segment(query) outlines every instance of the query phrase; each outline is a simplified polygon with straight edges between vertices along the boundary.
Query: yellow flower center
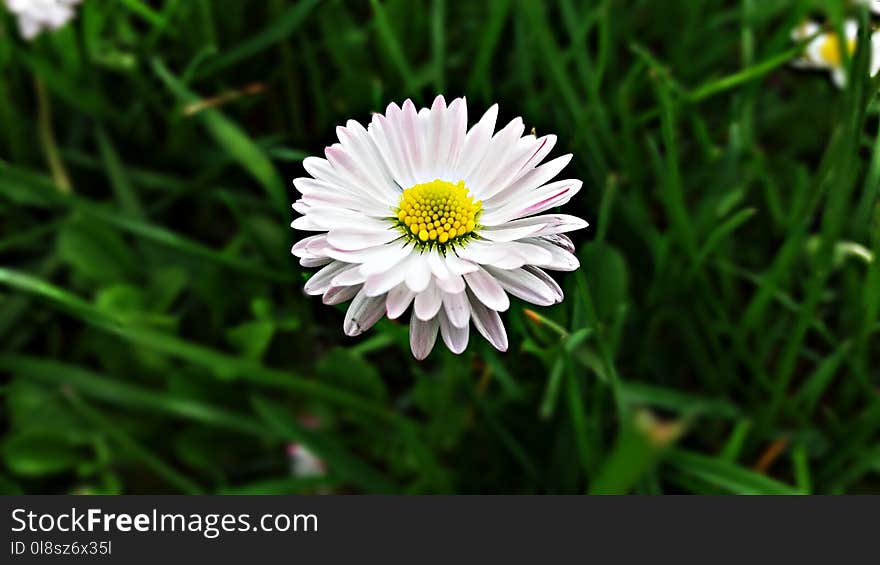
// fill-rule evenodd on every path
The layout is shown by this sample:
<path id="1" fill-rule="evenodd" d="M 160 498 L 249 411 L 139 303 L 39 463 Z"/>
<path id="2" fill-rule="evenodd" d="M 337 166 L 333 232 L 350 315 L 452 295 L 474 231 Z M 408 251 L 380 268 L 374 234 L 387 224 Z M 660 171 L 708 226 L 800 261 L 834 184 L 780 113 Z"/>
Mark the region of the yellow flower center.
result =
<path id="1" fill-rule="evenodd" d="M 441 244 L 446 245 L 461 244 L 473 236 L 482 208 L 482 201 L 475 201 L 462 180 L 455 184 L 437 179 L 433 181 L 415 185 L 407 189 L 402 193 L 397 212 L 398 225 L 412 241 L 422 245 Z"/>
<path id="2" fill-rule="evenodd" d="M 839 67 L 842 63 L 843 55 L 842 57 L 841 42 L 837 34 L 828 34 L 825 38 L 819 49 L 820 57 L 828 64 L 834 67 Z M 847 50 L 850 55 L 854 54 L 856 47 L 856 38 L 846 40 Z"/>

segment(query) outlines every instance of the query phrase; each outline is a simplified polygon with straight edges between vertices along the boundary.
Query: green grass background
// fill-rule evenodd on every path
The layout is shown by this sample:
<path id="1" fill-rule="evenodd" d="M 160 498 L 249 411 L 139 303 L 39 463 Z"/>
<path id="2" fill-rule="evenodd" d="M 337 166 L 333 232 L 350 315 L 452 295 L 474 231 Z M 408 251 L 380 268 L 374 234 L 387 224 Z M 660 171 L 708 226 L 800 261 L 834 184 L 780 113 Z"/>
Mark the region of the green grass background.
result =
<path id="1" fill-rule="evenodd" d="M 74 24 L 29 44 L 21 41 L 8 13 L 0 17 L 0 390 L 0 490 L 5 492 L 190 493 L 847 493 L 880 491 L 880 413 L 877 328 L 880 308 L 880 235 L 876 205 L 880 168 L 875 83 L 867 80 L 867 53 L 856 52 L 849 89 L 837 91 L 824 73 L 792 70 L 791 28 L 811 15 L 839 28 L 845 17 L 870 18 L 838 1 L 729 0 L 389 1 L 86 0 Z M 309 273 L 291 258 L 292 179 L 303 174 L 299 161 L 334 141 L 334 127 L 352 117 L 363 122 L 391 101 L 429 104 L 436 93 L 467 96 L 472 122 L 493 102 L 501 103 L 501 122 L 522 114 L 528 128 L 560 136 L 556 154 L 575 153 L 566 174 L 583 179 L 585 188 L 563 211 L 588 218 L 591 228 L 574 234 L 582 269 L 558 276 L 567 301 L 530 319 L 516 300 L 505 317 L 511 350 L 500 354 L 478 338 L 458 357 L 438 346 L 425 363 L 410 357 L 407 326 L 385 320 L 360 339 L 344 337 L 343 312 L 301 294 Z M 326 477 L 306 479 L 291 476 L 286 451 L 288 442 L 305 444 L 327 461 Z"/>

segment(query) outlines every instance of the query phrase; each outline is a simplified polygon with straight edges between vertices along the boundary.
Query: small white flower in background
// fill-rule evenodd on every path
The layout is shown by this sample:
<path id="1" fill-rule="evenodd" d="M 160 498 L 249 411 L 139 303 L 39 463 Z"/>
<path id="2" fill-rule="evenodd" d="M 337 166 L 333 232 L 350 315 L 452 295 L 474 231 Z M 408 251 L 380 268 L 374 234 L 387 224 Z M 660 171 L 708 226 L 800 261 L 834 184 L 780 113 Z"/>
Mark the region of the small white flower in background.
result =
<path id="1" fill-rule="evenodd" d="M 846 76 L 847 70 L 844 65 L 844 47 L 850 55 L 855 53 L 858 37 L 858 24 L 854 21 L 847 21 L 844 25 L 844 41 L 840 40 L 838 34 L 832 31 L 822 31 L 822 27 L 814 22 L 806 22 L 793 30 L 791 36 L 794 41 L 804 41 L 812 37 L 806 46 L 802 55 L 791 63 L 796 67 L 806 69 L 829 70 L 835 85 L 842 88 L 846 85 Z M 870 73 L 872 77 L 880 73 L 880 34 L 872 31 L 870 35 L 871 41 L 870 64 Z"/>
<path id="2" fill-rule="evenodd" d="M 375 113 L 367 129 L 353 119 L 336 129 L 339 142 L 325 149 L 326 158 L 308 157 L 302 164 L 311 177 L 298 178 L 293 183 L 302 196 L 292 207 L 302 215 L 291 224 L 295 229 L 321 232 L 298 242 L 291 250 L 305 267 L 323 267 L 305 284 L 305 293 L 322 296 L 324 304 L 338 304 L 353 298 L 344 320 L 344 333 L 353 337 L 367 330 L 385 315 L 396 320 L 413 304 L 410 320 L 410 342 L 413 355 L 421 361 L 432 351 L 438 332 L 450 350 L 459 354 L 467 347 L 470 322 L 496 348 L 505 352 L 509 342 L 499 312 L 509 309 L 508 293 L 533 304 L 548 306 L 563 301 L 562 289 L 543 269 L 571 271 L 579 267 L 572 242 L 564 233 L 588 226 L 578 217 L 561 214 L 538 215 L 568 202 L 583 186 L 575 178 L 551 182 L 571 160 L 570 153 L 540 165 L 556 143 L 556 136 L 524 135 L 523 119 L 517 117 L 495 134 L 498 105 L 493 105 L 469 131 L 465 98 L 454 99 L 448 106 L 443 96 L 436 97 L 431 108 L 417 109 L 409 99 L 400 107 L 392 102 L 383 114 Z"/>
<path id="3" fill-rule="evenodd" d="M 862 0 L 859 2 L 857 2 L 869 7 L 871 11 L 875 14 L 880 14 L 880 0 Z"/>
<path id="4" fill-rule="evenodd" d="M 75 16 L 75 7 L 82 0 L 5 0 L 6 7 L 17 17 L 20 33 L 27 40 L 33 39 L 44 30 L 55 30 L 61 27 Z"/>
<path id="5" fill-rule="evenodd" d="M 324 475 L 326 471 L 325 463 L 305 446 L 297 443 L 290 443 L 287 448 L 291 475 L 300 478 L 306 478 L 319 477 Z"/>

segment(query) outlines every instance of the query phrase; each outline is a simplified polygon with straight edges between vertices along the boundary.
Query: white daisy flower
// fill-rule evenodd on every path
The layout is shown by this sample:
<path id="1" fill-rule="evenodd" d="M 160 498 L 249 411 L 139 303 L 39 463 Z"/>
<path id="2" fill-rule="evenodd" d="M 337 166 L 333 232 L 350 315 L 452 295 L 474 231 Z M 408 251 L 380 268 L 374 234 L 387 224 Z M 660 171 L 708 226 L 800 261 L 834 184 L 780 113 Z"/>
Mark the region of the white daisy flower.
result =
<path id="1" fill-rule="evenodd" d="M 845 41 L 841 41 L 836 32 L 823 31 L 816 22 L 806 22 L 793 30 L 791 36 L 794 41 L 803 41 L 813 37 L 807 44 L 801 57 L 792 62 L 797 68 L 810 69 L 829 70 L 835 85 L 841 88 L 845 87 L 847 70 L 844 65 L 843 47 L 851 55 L 855 53 L 858 36 L 858 25 L 856 21 L 851 20 L 844 23 L 844 33 Z M 880 73 L 880 34 L 872 31 L 871 36 L 870 73 L 872 77 Z"/>
<path id="2" fill-rule="evenodd" d="M 17 17 L 20 33 L 26 40 L 32 40 L 44 30 L 57 30 L 74 17 L 75 13 L 75 7 L 82 0 L 5 0 L 7 8 Z"/>
<path id="3" fill-rule="evenodd" d="M 574 179 L 550 182 L 571 160 L 570 153 L 540 165 L 556 143 L 556 136 L 523 135 L 525 126 L 519 116 L 494 134 L 498 105 L 493 105 L 469 131 L 465 98 L 454 99 L 448 106 L 443 96 L 436 97 L 431 108 L 417 109 L 409 99 L 400 108 L 392 102 L 383 114 L 374 114 L 368 128 L 353 120 L 337 128 L 338 142 L 325 149 L 326 158 L 308 157 L 302 164 L 311 177 L 298 178 L 293 183 L 302 196 L 292 207 L 302 215 L 291 224 L 295 229 L 319 232 L 296 243 L 292 250 L 304 267 L 323 267 L 305 284 L 305 293 L 322 296 L 324 304 L 336 304 L 352 299 L 342 328 L 349 337 L 359 335 L 385 316 L 398 319 L 412 303 L 410 338 L 413 355 L 421 361 L 432 351 L 438 331 L 451 352 L 462 353 L 469 340 L 469 322 L 498 350 L 505 351 L 509 343 L 499 313 L 509 309 L 508 293 L 536 305 L 552 305 L 564 299 L 560 287 L 543 269 L 570 271 L 579 267 L 572 242 L 564 233 L 588 226 L 581 218 L 562 214 L 540 214 L 568 202 L 583 185 Z"/>
<path id="4" fill-rule="evenodd" d="M 323 460 L 316 455 L 306 446 L 296 443 L 291 443 L 287 447 L 290 469 L 291 474 L 296 477 L 303 478 L 320 477 L 326 473 L 326 466 Z"/>

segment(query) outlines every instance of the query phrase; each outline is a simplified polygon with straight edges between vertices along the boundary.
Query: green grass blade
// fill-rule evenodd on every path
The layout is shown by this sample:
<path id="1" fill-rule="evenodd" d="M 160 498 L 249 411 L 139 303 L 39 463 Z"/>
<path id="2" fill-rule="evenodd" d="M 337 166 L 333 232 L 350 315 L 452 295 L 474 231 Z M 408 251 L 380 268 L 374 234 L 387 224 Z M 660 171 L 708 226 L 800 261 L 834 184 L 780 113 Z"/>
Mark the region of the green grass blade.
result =
<path id="1" fill-rule="evenodd" d="M 786 484 L 749 470 L 724 460 L 681 449 L 672 449 L 666 459 L 667 463 L 682 473 L 702 480 L 731 494 L 779 495 L 803 494 L 798 490 Z"/>
<path id="2" fill-rule="evenodd" d="M 240 379 L 265 386 L 289 391 L 333 402 L 364 414 L 400 424 L 402 420 L 384 408 L 343 391 L 316 381 L 307 379 L 290 371 L 266 368 L 254 362 L 186 341 L 171 335 L 141 327 L 125 325 L 107 317 L 104 312 L 63 289 L 23 273 L 0 268 L 0 283 L 48 300 L 55 305 L 92 326 L 136 344 L 176 357 L 206 368 L 222 379 Z"/>
<path id="3" fill-rule="evenodd" d="M 225 409 L 212 406 L 187 398 L 182 398 L 167 392 L 155 391 L 87 370 L 77 366 L 56 361 L 18 355 L 0 354 L 0 365 L 7 373 L 25 376 L 55 386 L 70 387 L 82 395 L 129 410 L 134 410 L 149 414 L 159 413 L 251 436 L 265 436 L 266 429 L 257 421 Z"/>
<path id="4" fill-rule="evenodd" d="M 247 40 L 223 52 L 216 57 L 205 63 L 196 74 L 201 78 L 214 74 L 229 67 L 243 62 L 293 35 L 306 20 L 315 7 L 319 4 L 321 0 L 301 0 L 292 4 L 287 10 L 264 29 L 251 35 Z"/>
<path id="5" fill-rule="evenodd" d="M 289 203 L 284 184 L 270 159 L 242 128 L 227 118 L 216 109 L 211 108 L 199 112 L 196 116 L 217 144 L 222 148 L 263 187 L 279 214 L 287 214 Z M 198 97 L 192 92 L 170 72 L 160 59 L 152 59 L 152 68 L 156 74 L 181 103 L 190 103 L 198 101 Z"/>
<path id="6" fill-rule="evenodd" d="M 191 479 L 183 475 L 135 440 L 121 428 L 113 423 L 108 417 L 89 405 L 75 394 L 68 394 L 68 400 L 77 412 L 98 428 L 122 449 L 166 481 L 185 494 L 194 495 L 203 494 L 203 490 Z"/>

